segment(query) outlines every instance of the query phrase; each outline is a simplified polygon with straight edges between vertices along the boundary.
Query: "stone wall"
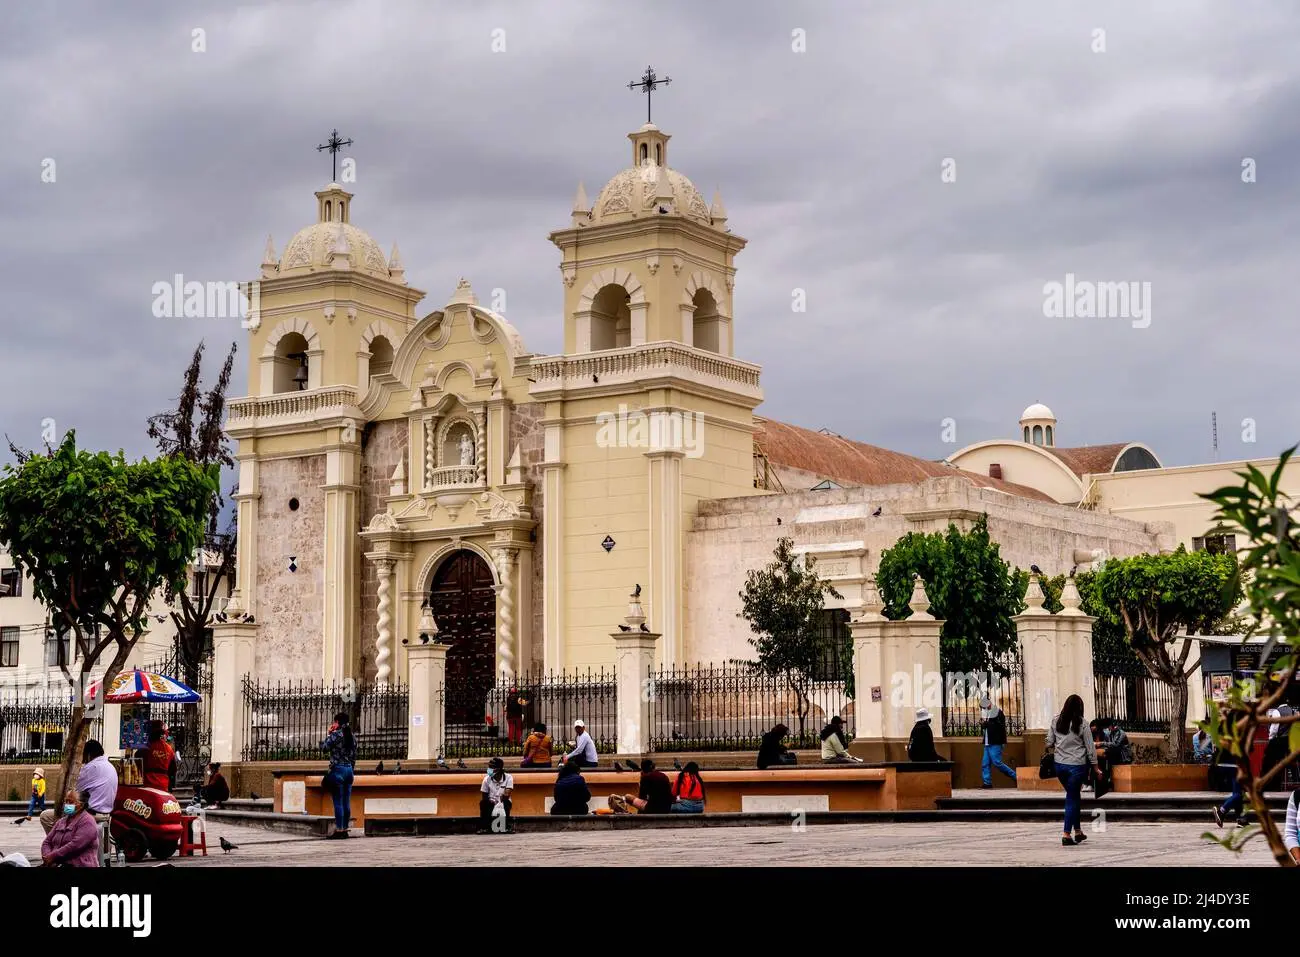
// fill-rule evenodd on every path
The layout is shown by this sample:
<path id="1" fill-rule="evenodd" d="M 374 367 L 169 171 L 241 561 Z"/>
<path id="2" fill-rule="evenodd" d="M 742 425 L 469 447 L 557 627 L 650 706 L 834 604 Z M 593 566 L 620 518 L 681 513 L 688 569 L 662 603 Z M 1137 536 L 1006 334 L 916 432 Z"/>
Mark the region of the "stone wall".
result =
<path id="1" fill-rule="evenodd" d="M 270 680 L 320 678 L 323 658 L 324 547 L 325 455 L 315 455 L 264 461 L 260 467 L 261 496 L 258 502 L 256 579 L 257 584 L 256 619 L 259 626 L 255 662 L 255 676 Z M 289 571 L 289 556 L 296 556 L 297 572 Z M 298 510 L 290 510 L 290 499 L 298 499 Z"/>
<path id="2" fill-rule="evenodd" d="M 361 529 L 366 528 L 375 514 L 385 510 L 392 482 L 392 475 L 401 459 L 407 454 L 409 428 L 406 418 L 375 423 L 368 432 L 361 462 L 359 514 Z M 363 557 L 360 562 L 360 631 L 359 635 L 360 657 L 358 676 L 368 680 L 373 679 L 377 672 L 375 658 L 377 639 L 378 576 L 374 564 Z"/>
<path id="3" fill-rule="evenodd" d="M 862 561 L 863 572 L 874 575 L 881 553 L 908 532 L 944 531 L 951 518 L 988 513 L 990 536 L 1000 544 L 1002 558 L 1020 569 L 1037 563 L 1048 576 L 1072 570 L 1074 549 L 1105 548 L 1111 555 L 1122 556 L 1172 547 L 1172 528 L 1165 523 L 1141 523 L 1103 513 L 1026 499 L 993 490 L 977 488 L 959 477 L 939 477 L 918 484 L 849 488 L 702 501 L 694 528 L 686 534 L 685 576 L 685 645 L 687 661 L 714 661 L 750 656 L 748 623 L 737 616 L 740 609 L 739 593 L 748 570 L 768 564 L 779 537 L 791 536 L 796 546 L 861 543 L 868 550 Z M 882 515 L 870 515 L 879 506 Z M 967 517 L 960 527 L 969 528 Z"/>
<path id="4" fill-rule="evenodd" d="M 532 554 L 531 610 L 520 609 L 519 619 L 522 623 L 525 614 L 532 613 L 530 662 L 520 662 L 539 671 L 542 666 L 544 646 L 544 585 L 543 538 L 544 482 L 539 464 L 544 458 L 544 429 L 541 422 L 544 412 L 543 403 L 522 403 L 513 407 L 510 418 L 509 455 L 513 456 L 515 447 L 520 447 L 525 480 L 531 487 L 533 516 L 537 523 L 535 533 L 536 539 Z"/>

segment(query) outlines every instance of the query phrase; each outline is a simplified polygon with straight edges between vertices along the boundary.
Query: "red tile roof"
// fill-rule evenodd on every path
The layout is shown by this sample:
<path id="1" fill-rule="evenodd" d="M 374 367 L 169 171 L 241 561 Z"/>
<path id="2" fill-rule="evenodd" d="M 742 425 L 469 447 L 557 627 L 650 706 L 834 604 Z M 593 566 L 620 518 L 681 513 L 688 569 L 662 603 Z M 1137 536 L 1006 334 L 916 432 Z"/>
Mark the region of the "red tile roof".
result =
<path id="1" fill-rule="evenodd" d="M 1114 443 L 1109 444 L 1068 448 L 1044 447 L 1044 451 L 1054 455 L 1075 474 L 1081 477 L 1086 474 L 1101 474 L 1110 472 L 1119 454 L 1130 443 Z"/>
<path id="2" fill-rule="evenodd" d="M 1053 498 L 1035 489 L 886 449 L 756 416 L 755 441 L 773 465 L 805 471 L 843 484 L 871 486 L 895 484 L 917 484 L 931 477 L 954 476 L 965 478 L 977 486 L 996 489 L 1030 499 L 1052 502 Z"/>

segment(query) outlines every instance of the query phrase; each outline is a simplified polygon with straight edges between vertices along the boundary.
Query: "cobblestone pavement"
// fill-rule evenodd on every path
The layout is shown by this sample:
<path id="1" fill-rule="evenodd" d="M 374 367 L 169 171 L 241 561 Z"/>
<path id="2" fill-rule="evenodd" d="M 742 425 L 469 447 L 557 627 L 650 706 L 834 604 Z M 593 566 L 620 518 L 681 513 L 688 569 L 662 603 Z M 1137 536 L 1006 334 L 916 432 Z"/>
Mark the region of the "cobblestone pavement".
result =
<path id="1" fill-rule="evenodd" d="M 436 866 L 441 865 L 506 866 L 550 865 L 681 866 L 741 865 L 756 866 L 881 865 L 951 866 L 988 865 L 1155 866 L 1160 867 L 1253 865 L 1274 866 L 1263 839 L 1252 840 L 1238 856 L 1202 839 L 1207 825 L 1176 823 L 1112 823 L 1103 830 L 1092 830 L 1084 846 L 1062 848 L 1056 825 L 1027 823 L 961 823 L 814 825 L 798 831 L 786 826 L 732 827 L 472 836 L 356 838 L 334 842 L 214 822 L 209 825 L 209 858 L 171 859 L 180 867 L 249 866 Z M 37 821 L 17 827 L 6 822 L 0 825 L 0 852 L 20 851 L 37 861 L 42 833 Z M 223 835 L 240 847 L 228 855 L 219 851 L 217 838 Z"/>

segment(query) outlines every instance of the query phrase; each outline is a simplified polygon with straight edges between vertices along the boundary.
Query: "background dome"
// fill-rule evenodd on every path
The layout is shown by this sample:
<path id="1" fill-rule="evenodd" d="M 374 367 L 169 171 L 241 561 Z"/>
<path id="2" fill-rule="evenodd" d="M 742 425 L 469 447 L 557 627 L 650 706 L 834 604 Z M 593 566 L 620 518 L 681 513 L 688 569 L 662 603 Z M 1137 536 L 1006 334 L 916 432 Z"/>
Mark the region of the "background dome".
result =
<path id="1" fill-rule="evenodd" d="M 280 276 L 295 270 L 308 271 L 330 267 L 329 258 L 333 250 L 332 242 L 340 229 L 346 239 L 353 269 L 384 279 L 390 278 L 388 263 L 377 242 L 368 234 L 349 223 L 329 222 L 318 222 L 299 231 L 288 243 L 279 264 Z"/>
<path id="2" fill-rule="evenodd" d="M 647 164 L 640 167 L 630 167 L 619 172 L 602 189 L 592 209 L 593 223 L 616 221 L 655 213 L 658 171 L 662 170 L 666 174 L 673 196 L 673 212 L 704 224 L 710 224 L 709 208 L 700 192 L 686 176 L 670 168 Z"/>
<path id="3" fill-rule="evenodd" d="M 1035 420 L 1050 419 L 1054 421 L 1055 417 L 1050 409 L 1046 406 L 1040 403 L 1034 403 L 1023 411 L 1021 418 L 1022 421 L 1029 420 Z"/>

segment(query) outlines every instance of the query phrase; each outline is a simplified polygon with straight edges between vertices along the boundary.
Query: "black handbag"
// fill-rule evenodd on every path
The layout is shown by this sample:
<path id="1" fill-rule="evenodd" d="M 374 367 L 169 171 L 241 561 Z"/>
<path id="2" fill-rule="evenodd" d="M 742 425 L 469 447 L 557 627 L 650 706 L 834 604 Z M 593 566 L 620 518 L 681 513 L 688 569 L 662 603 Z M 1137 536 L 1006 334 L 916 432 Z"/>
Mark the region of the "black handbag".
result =
<path id="1" fill-rule="evenodd" d="M 1040 759 L 1039 766 L 1039 778 L 1045 780 L 1052 779 L 1057 777 L 1054 755 L 1052 751 L 1045 751 Z"/>

